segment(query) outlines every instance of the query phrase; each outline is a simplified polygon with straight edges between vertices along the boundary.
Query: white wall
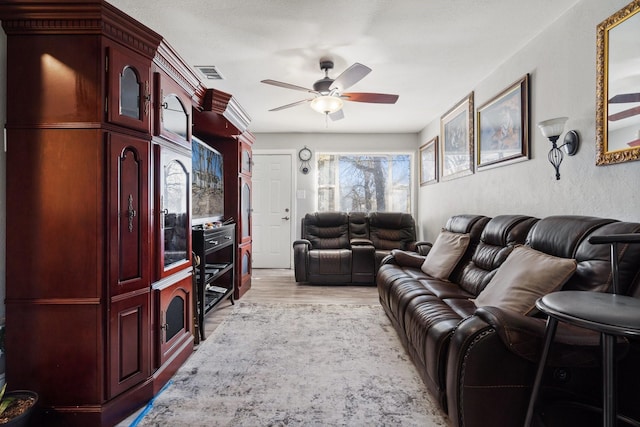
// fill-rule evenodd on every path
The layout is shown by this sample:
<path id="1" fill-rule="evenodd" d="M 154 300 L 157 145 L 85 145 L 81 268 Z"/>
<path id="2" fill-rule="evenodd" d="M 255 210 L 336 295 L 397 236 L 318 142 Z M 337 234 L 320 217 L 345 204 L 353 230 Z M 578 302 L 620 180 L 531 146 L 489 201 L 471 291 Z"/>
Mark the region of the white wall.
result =
<path id="1" fill-rule="evenodd" d="M 284 134 L 266 133 L 264 134 L 255 134 L 256 142 L 253 148 L 254 154 L 267 153 L 274 150 L 294 150 L 295 154 L 294 160 L 296 171 L 293 190 L 295 202 L 293 210 L 296 239 L 300 234 L 300 221 L 304 214 L 317 211 L 317 195 L 316 188 L 317 180 L 316 153 L 321 152 L 351 153 L 366 152 L 386 153 L 397 152 L 409 152 L 414 154 L 418 145 L 418 134 L 316 134 L 290 133 Z M 297 156 L 297 152 L 306 146 L 312 151 L 313 156 L 310 162 L 311 170 L 308 174 L 302 174 L 299 170 L 300 162 Z M 305 199 L 295 198 L 298 190 L 304 191 Z M 417 185 L 414 181 L 412 192 L 416 195 Z M 417 207 L 414 206 L 414 216 L 417 212 Z"/>
<path id="2" fill-rule="evenodd" d="M 530 122 L 531 160 L 480 172 L 473 175 L 420 188 L 419 219 L 422 238 L 433 241 L 450 215 L 461 213 L 483 214 L 489 216 L 511 213 L 520 213 L 541 217 L 557 214 L 577 214 L 610 217 L 623 220 L 640 221 L 640 162 L 595 167 L 596 40 L 596 25 L 627 4 L 630 0 L 583 0 L 544 31 L 483 81 L 475 85 L 475 106 L 480 106 L 526 73 L 530 73 Z M 570 117 L 565 130 L 576 129 L 581 136 L 581 147 L 574 157 L 566 156 L 560 168 L 561 179 L 556 182 L 554 169 L 547 159 L 550 143 L 540 133 L 535 124 L 540 121 L 561 116 Z M 439 118 L 429 123 L 420 135 L 420 143 L 426 142 L 439 133 Z M 463 97 L 467 93 L 452 93 L 451 105 Z"/>

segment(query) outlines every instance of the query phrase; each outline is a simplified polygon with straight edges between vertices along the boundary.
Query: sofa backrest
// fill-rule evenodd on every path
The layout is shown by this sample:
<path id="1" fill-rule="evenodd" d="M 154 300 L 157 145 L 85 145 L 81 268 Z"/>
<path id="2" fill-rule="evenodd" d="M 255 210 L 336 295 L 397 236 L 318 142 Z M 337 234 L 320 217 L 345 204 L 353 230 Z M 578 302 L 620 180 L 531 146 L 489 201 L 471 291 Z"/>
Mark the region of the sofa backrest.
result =
<path id="1" fill-rule="evenodd" d="M 636 233 L 640 232 L 640 224 L 595 217 L 566 215 L 564 216 L 553 216 L 542 219 L 532 228 L 527 238 L 527 244 L 532 248 L 551 255 L 567 258 L 575 258 L 578 264 L 576 271 L 563 287 L 564 290 L 586 290 L 602 292 L 610 292 L 612 285 L 612 278 L 610 264 L 610 245 L 593 245 L 588 241 L 591 236 L 600 235 Z M 618 293 L 629 294 L 640 297 L 640 244 L 620 244 L 618 248 L 619 262 L 619 284 Z"/>
<path id="2" fill-rule="evenodd" d="M 468 266 L 480 240 L 481 235 L 484 228 L 491 218 L 481 215 L 462 214 L 453 216 L 448 219 L 446 224 L 444 230 L 455 233 L 470 234 L 470 243 L 465 253 L 454 269 L 449 278 L 453 283 L 462 283 L 463 279 L 468 273 Z"/>
<path id="3" fill-rule="evenodd" d="M 369 229 L 370 239 L 376 249 L 389 250 L 395 249 L 410 250 L 414 250 L 415 246 L 416 236 L 415 223 L 413 218 L 410 214 L 395 212 L 374 212 L 369 214 Z"/>
<path id="4" fill-rule="evenodd" d="M 349 239 L 369 239 L 369 224 L 367 214 L 362 212 L 350 212 L 349 215 Z"/>
<path id="5" fill-rule="evenodd" d="M 474 295 L 478 295 L 493 277 L 496 271 L 508 256 L 516 245 L 524 243 L 530 230 L 539 219 L 523 215 L 501 215 L 488 220 L 481 231 L 479 240 L 475 243 L 475 247 L 469 258 L 464 260 L 459 266 L 455 279 L 461 288 Z M 478 220 L 477 229 L 482 222 Z M 471 241 L 474 242 L 473 234 Z"/>
<path id="6" fill-rule="evenodd" d="M 306 214 L 302 221 L 301 237 L 311 242 L 312 249 L 346 249 L 350 248 L 349 237 L 349 224 L 348 215 L 343 212 L 318 212 L 310 214 Z"/>

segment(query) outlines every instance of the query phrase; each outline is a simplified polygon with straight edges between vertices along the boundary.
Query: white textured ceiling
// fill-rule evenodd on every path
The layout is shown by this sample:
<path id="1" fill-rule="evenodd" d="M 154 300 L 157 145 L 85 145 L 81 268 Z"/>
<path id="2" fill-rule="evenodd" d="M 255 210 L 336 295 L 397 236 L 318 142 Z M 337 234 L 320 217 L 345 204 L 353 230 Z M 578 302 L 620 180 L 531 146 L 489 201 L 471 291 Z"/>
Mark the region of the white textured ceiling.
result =
<path id="1" fill-rule="evenodd" d="M 221 81 L 207 80 L 207 86 L 232 94 L 252 119 L 249 130 L 253 132 L 336 132 L 391 133 L 417 132 L 467 94 L 483 79 L 579 0 L 253 0 L 110 0 L 112 4 L 163 36 L 191 66 L 215 65 L 224 77 Z M 333 58 L 336 66 L 329 76 L 335 78 L 352 63 L 361 62 L 374 70 L 349 90 L 356 92 L 376 92 L 399 94 L 399 101 L 394 105 L 345 102 L 343 120 L 326 123 L 324 117 L 305 104 L 276 112 L 267 111 L 272 108 L 307 98 L 305 93 L 259 83 L 264 79 L 271 79 L 308 87 L 324 76 L 318 65 L 321 57 Z"/>

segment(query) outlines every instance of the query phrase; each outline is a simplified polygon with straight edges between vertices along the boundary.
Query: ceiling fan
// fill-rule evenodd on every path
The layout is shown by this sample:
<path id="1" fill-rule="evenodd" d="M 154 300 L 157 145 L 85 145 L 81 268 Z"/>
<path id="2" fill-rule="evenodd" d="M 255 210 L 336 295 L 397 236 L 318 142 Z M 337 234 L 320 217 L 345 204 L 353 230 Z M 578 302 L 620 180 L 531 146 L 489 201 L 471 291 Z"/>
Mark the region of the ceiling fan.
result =
<path id="1" fill-rule="evenodd" d="M 623 94 L 620 94 L 613 97 L 609 100 L 609 104 L 635 103 L 640 102 L 640 93 L 627 93 Z M 624 110 L 614 114 L 609 115 L 608 119 L 611 121 L 616 121 L 620 120 L 640 114 L 640 106 L 636 106 L 631 108 Z"/>
<path id="2" fill-rule="evenodd" d="M 344 114 L 342 110 L 343 101 L 371 103 L 394 104 L 400 96 L 391 94 L 355 92 L 343 92 L 358 82 L 373 70 L 368 67 L 359 63 L 355 63 L 344 71 L 335 80 L 328 76 L 329 70 L 333 69 L 334 65 L 333 61 L 322 59 L 319 68 L 325 72 L 325 77 L 313 83 L 313 89 L 268 79 L 260 81 L 263 83 L 285 88 L 306 92 L 314 95 L 313 97 L 274 108 L 268 111 L 278 111 L 307 103 L 316 111 L 324 114 L 335 121 L 344 118 Z"/>

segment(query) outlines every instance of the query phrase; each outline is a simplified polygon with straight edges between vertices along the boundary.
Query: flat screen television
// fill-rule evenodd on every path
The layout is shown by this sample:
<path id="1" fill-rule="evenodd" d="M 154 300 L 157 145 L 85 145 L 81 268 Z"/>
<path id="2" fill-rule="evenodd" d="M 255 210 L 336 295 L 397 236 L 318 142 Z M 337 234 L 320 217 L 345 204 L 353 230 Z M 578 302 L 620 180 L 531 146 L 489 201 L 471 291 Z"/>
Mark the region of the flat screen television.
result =
<path id="1" fill-rule="evenodd" d="M 201 225 L 210 222 L 222 221 L 224 214 L 224 190 L 223 157 L 219 152 L 198 138 L 192 136 L 192 225 Z"/>

